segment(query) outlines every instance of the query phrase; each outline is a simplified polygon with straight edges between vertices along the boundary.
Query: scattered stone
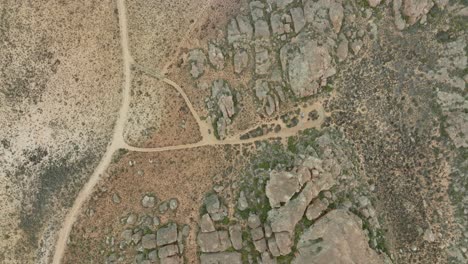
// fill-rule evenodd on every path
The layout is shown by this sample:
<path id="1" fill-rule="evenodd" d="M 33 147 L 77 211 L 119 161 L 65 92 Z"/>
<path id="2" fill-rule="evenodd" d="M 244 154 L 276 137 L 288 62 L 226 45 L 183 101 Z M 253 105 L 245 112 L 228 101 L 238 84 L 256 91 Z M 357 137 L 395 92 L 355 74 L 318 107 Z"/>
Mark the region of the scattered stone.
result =
<path id="1" fill-rule="evenodd" d="M 178 200 L 175 198 L 173 198 L 169 200 L 169 208 L 172 210 L 176 210 L 178 206 Z"/>
<path id="2" fill-rule="evenodd" d="M 279 13 L 275 13 L 271 15 L 270 22 L 273 34 L 281 35 L 285 33 L 284 26 L 281 16 Z"/>
<path id="3" fill-rule="evenodd" d="M 255 50 L 255 73 L 259 75 L 266 75 L 270 72 L 271 64 L 271 63 L 269 55 L 269 51 L 265 48 L 261 47 L 256 47 Z"/>
<path id="4" fill-rule="evenodd" d="M 220 193 L 224 190 L 224 186 L 220 185 L 215 185 L 213 188 L 214 191 L 219 194 Z"/>
<path id="5" fill-rule="evenodd" d="M 167 245 L 160 248 L 159 247 L 158 253 L 160 259 L 161 257 L 161 259 L 176 255 L 177 253 L 178 255 L 178 249 L 177 245 L 173 244 L 169 245 Z"/>
<path id="6" fill-rule="evenodd" d="M 200 222 L 200 226 L 201 232 L 211 232 L 215 231 L 215 227 L 213 222 L 209 214 L 204 214 L 201 218 Z"/>
<path id="7" fill-rule="evenodd" d="M 142 200 L 141 202 L 143 207 L 147 208 L 151 208 L 155 206 L 156 200 L 157 199 L 153 196 L 147 195 L 145 195 Z"/>
<path id="8" fill-rule="evenodd" d="M 135 214 L 131 213 L 127 218 L 126 223 L 129 225 L 134 225 L 136 222 L 138 218 L 139 217 Z"/>
<path id="9" fill-rule="evenodd" d="M 328 207 L 328 201 L 326 200 L 316 199 L 313 203 L 308 206 L 306 213 L 306 218 L 309 220 L 314 220 L 318 218 Z"/>
<path id="10" fill-rule="evenodd" d="M 348 55 L 348 46 L 349 44 L 347 40 L 345 39 L 343 39 L 339 44 L 336 52 L 339 62 L 345 61 Z"/>
<path id="11" fill-rule="evenodd" d="M 298 174 L 290 172 L 282 171 L 277 171 L 275 170 L 270 172 L 270 178 L 266 185 L 266 196 L 268 197 L 271 207 L 274 208 L 279 207 L 282 203 L 286 203 L 292 198 L 295 193 L 299 191 L 301 186 L 299 180 Z"/>
<path id="12" fill-rule="evenodd" d="M 264 238 L 264 234 L 263 229 L 262 227 L 258 227 L 254 229 L 250 230 L 252 238 L 254 241 L 259 240 L 263 238 Z"/>
<path id="13" fill-rule="evenodd" d="M 220 244 L 220 251 L 224 251 L 228 249 L 232 246 L 230 240 L 228 231 L 222 230 L 220 231 L 218 231 L 218 235 Z"/>
<path id="14" fill-rule="evenodd" d="M 219 253 L 202 253 L 200 256 L 200 263 L 203 264 L 219 264 L 223 263 L 230 264 L 242 264 L 242 257 L 240 253 L 236 252 L 223 252 Z"/>
<path id="15" fill-rule="evenodd" d="M 248 67 L 249 61 L 249 56 L 246 50 L 242 49 L 240 49 L 235 52 L 233 60 L 234 64 L 234 70 L 236 74 L 240 74 Z"/>
<path id="16" fill-rule="evenodd" d="M 243 240 L 242 239 L 242 233 L 241 226 L 239 225 L 234 225 L 229 227 L 229 232 L 232 244 L 232 245 L 236 250 L 240 250 L 242 247 Z"/>
<path id="17" fill-rule="evenodd" d="M 156 248 L 156 235 L 154 234 L 147 234 L 142 237 L 142 245 L 144 249 L 152 249 Z"/>
<path id="18" fill-rule="evenodd" d="M 205 68 L 206 60 L 207 62 L 206 56 L 202 50 L 200 49 L 197 49 L 190 51 L 188 57 L 188 61 L 190 65 L 190 73 L 195 80 L 205 73 Z"/>
<path id="19" fill-rule="evenodd" d="M 248 208 L 248 204 L 247 200 L 243 191 L 241 191 L 239 197 L 237 205 L 237 208 L 241 211 L 243 211 L 247 209 Z"/>
<path id="20" fill-rule="evenodd" d="M 354 55 L 357 55 L 361 49 L 363 44 L 363 41 L 358 39 L 358 40 L 353 41 L 350 46 L 351 46 L 351 50 L 352 50 Z"/>
<path id="21" fill-rule="evenodd" d="M 242 37 L 245 41 L 248 41 L 252 39 L 253 33 L 253 29 L 249 16 L 242 15 L 238 15 L 237 18 L 237 22 L 239 27 L 239 31 Z"/>
<path id="22" fill-rule="evenodd" d="M 120 204 L 121 200 L 120 196 L 118 194 L 114 193 L 112 197 L 112 201 L 116 204 Z"/>
<path id="23" fill-rule="evenodd" d="M 121 238 L 128 244 L 131 242 L 132 238 L 133 231 L 129 229 L 124 230 L 121 234 Z"/>
<path id="24" fill-rule="evenodd" d="M 210 194 L 205 198 L 204 203 L 206 207 L 207 211 L 210 215 L 213 221 L 220 221 L 224 219 L 227 215 L 227 209 L 225 205 L 221 206 L 218 196 L 215 194 Z"/>
<path id="25" fill-rule="evenodd" d="M 166 226 L 159 229 L 158 228 L 157 235 L 157 245 L 160 246 L 170 244 L 176 242 L 177 238 L 177 226 L 175 223 L 171 223 Z"/>
<path id="26" fill-rule="evenodd" d="M 149 216 L 145 215 L 146 216 L 142 216 L 140 221 L 141 223 L 141 225 L 149 227 L 153 225 L 153 218 Z"/>
<path id="27" fill-rule="evenodd" d="M 158 216 L 154 216 L 153 219 L 153 225 L 156 227 L 160 225 L 160 218 Z"/>
<path id="28" fill-rule="evenodd" d="M 429 229 L 426 229 L 424 233 L 423 238 L 426 241 L 431 242 L 431 243 L 435 241 L 435 236 L 433 232 Z"/>
<path id="29" fill-rule="evenodd" d="M 301 29 L 305 26 L 306 22 L 304 17 L 304 13 L 302 8 L 298 7 L 296 8 L 292 8 L 290 11 L 292 19 L 294 25 L 294 29 L 296 33 L 299 33 Z"/>
<path id="30" fill-rule="evenodd" d="M 333 26 L 335 33 L 339 33 L 340 32 L 344 16 L 344 9 L 341 3 L 337 2 L 332 2 L 330 5 L 329 12 L 329 16 Z"/>
<path id="31" fill-rule="evenodd" d="M 255 241 L 253 241 L 254 245 L 256 250 L 261 253 L 266 251 L 267 250 L 267 246 L 266 241 L 263 237 L 262 239 Z"/>
<path id="32" fill-rule="evenodd" d="M 216 232 L 204 233 L 199 233 L 197 237 L 197 243 L 200 248 L 201 252 L 219 252 L 220 250 L 220 243 L 219 236 L 218 232 L 214 231 Z"/>
<path id="33" fill-rule="evenodd" d="M 168 201 L 166 201 L 162 202 L 159 206 L 158 209 L 161 214 L 163 214 L 168 211 L 169 207 L 169 205 Z"/>
<path id="34" fill-rule="evenodd" d="M 252 229 L 256 229 L 254 228 L 260 227 L 261 223 L 259 216 L 256 214 L 250 214 L 248 218 L 248 226 Z"/>
<path id="35" fill-rule="evenodd" d="M 271 237 L 267 239 L 268 248 L 269 250 L 272 255 L 276 257 L 280 256 L 281 254 L 279 250 L 278 245 L 277 245 L 275 237 Z"/>
<path id="36" fill-rule="evenodd" d="M 210 62 L 213 66 L 215 69 L 220 70 L 224 69 L 225 58 L 221 48 L 212 43 L 211 42 L 208 46 L 208 57 Z"/>
<path id="37" fill-rule="evenodd" d="M 241 34 L 239 30 L 238 24 L 236 20 L 237 19 L 231 19 L 227 27 L 227 39 L 229 44 L 233 44 L 241 39 Z"/>
<path id="38" fill-rule="evenodd" d="M 367 206 L 370 205 L 370 200 L 365 196 L 360 196 L 358 199 L 359 208 L 362 208 Z"/>
<path id="39" fill-rule="evenodd" d="M 291 248 L 293 244 L 290 233 L 286 232 L 278 232 L 280 233 L 275 233 L 275 238 L 276 244 L 280 253 L 280 255 L 286 255 L 290 253 L 291 252 Z"/>
<path id="40" fill-rule="evenodd" d="M 185 238 L 186 237 L 189 235 L 190 231 L 190 226 L 188 225 L 184 225 L 182 229 L 182 234 Z"/>
<path id="41" fill-rule="evenodd" d="M 379 5 L 381 1 L 382 0 L 368 0 L 368 2 L 371 7 L 375 7 Z"/>
<path id="42" fill-rule="evenodd" d="M 139 230 L 135 232 L 134 230 L 134 234 L 132 236 L 132 241 L 136 246 L 139 243 L 142 238 L 143 234 L 143 231 Z"/>
<path id="43" fill-rule="evenodd" d="M 148 253 L 148 260 L 153 261 L 151 262 L 156 262 L 158 259 L 158 255 L 157 250 L 154 250 Z"/>

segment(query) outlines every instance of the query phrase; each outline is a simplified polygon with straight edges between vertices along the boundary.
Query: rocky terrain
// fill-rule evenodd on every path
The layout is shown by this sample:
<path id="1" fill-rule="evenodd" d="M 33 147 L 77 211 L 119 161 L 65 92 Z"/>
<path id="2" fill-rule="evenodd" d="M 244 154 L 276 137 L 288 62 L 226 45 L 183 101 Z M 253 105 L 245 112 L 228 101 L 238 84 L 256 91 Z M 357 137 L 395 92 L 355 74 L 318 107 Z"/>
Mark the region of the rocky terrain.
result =
<path id="1" fill-rule="evenodd" d="M 467 101 L 468 3 L 462 0 L 259 0 L 156 1 L 120 0 L 74 4 L 53 1 L 23 4 L 5 0 L 0 7 L 0 113 L 0 205 L 0 263 L 296 263 L 466 263 L 468 259 L 468 105 Z"/>

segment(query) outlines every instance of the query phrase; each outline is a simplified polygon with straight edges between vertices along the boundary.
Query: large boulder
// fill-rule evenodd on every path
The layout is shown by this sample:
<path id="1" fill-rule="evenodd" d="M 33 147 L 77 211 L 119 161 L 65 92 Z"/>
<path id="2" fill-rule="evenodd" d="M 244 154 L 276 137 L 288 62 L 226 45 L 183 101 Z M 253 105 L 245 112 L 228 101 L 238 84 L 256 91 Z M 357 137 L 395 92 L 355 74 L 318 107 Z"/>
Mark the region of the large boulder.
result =
<path id="1" fill-rule="evenodd" d="M 235 248 L 233 249 L 240 250 L 242 247 L 242 243 L 243 243 L 241 226 L 237 224 L 229 227 L 229 233 L 232 244 L 232 246 Z"/>
<path id="2" fill-rule="evenodd" d="M 213 222 L 209 214 L 207 213 L 202 216 L 200 220 L 200 228 L 201 232 L 211 232 L 215 231 L 215 227 Z"/>
<path id="3" fill-rule="evenodd" d="M 147 234 L 142 237 L 142 247 L 145 249 L 152 249 L 156 248 L 156 235 L 154 234 Z"/>
<path id="4" fill-rule="evenodd" d="M 321 218 L 312 226 L 302 234 L 296 246 L 298 253 L 292 263 L 297 264 L 307 263 L 310 264 L 321 264 L 330 263 L 330 259 L 335 263 L 351 264 L 354 263 L 371 263 L 375 264 L 384 263 L 383 258 L 370 248 L 368 244 L 368 238 L 361 229 L 362 223 L 358 217 L 346 210 L 342 209 L 338 209 L 330 212 Z"/>
<path id="5" fill-rule="evenodd" d="M 283 171 L 277 171 L 275 170 L 270 172 L 270 178 L 267 182 L 266 187 L 266 195 L 269 199 L 270 205 L 273 209 L 279 207 L 282 203 L 286 203 L 292 198 L 294 194 L 300 190 L 301 186 L 298 175 L 299 174 L 291 172 Z"/>
<path id="6" fill-rule="evenodd" d="M 166 226 L 159 229 L 158 228 L 157 235 L 157 245 L 160 246 L 169 244 L 173 243 L 177 241 L 177 226 L 175 223 L 171 223 Z"/>
<path id="7" fill-rule="evenodd" d="M 305 97 L 315 94 L 320 86 L 326 84 L 326 79 L 336 73 L 336 71 L 333 65 L 333 60 L 330 54 L 328 45 L 319 45 L 316 41 L 311 39 L 305 34 L 300 33 L 296 41 L 287 44 L 281 48 L 280 53 L 281 66 L 285 75 L 284 78 L 289 84 L 295 96 L 300 97 Z"/>
<path id="8" fill-rule="evenodd" d="M 302 191 L 298 194 L 296 198 L 292 199 L 282 207 L 278 208 L 274 208 L 268 212 L 268 220 L 271 224 L 272 232 L 287 232 L 291 234 L 293 233 L 296 225 L 302 218 L 308 206 L 314 198 L 316 198 L 321 191 L 330 189 L 334 185 L 336 180 L 331 173 L 327 172 L 319 174 L 306 184 Z"/>

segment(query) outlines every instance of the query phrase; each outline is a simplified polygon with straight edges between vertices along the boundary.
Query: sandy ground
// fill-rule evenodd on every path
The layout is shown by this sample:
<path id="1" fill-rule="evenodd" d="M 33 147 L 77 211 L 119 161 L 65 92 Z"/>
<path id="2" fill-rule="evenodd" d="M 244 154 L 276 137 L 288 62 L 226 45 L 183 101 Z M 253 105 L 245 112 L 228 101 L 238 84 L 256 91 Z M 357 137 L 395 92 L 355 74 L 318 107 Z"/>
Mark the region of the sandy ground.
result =
<path id="1" fill-rule="evenodd" d="M 0 141 L 0 237 L 0 263 L 42 263 L 49 256 L 54 244 L 56 228 L 63 217 L 62 209 L 69 206 L 103 153 L 109 140 L 120 101 L 120 92 L 123 81 L 118 22 L 114 1 L 107 0 L 81 3 L 57 1 L 35 1 L 31 2 L 3 1 L 0 5 L 0 62 Z"/>

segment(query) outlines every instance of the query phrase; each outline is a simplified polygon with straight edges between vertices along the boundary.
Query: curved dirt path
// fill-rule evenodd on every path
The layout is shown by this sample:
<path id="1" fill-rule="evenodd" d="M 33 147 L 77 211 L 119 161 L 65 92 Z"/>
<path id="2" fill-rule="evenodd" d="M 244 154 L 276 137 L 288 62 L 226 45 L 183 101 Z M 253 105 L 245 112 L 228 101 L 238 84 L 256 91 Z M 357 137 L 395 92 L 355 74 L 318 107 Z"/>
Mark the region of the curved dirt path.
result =
<path id="1" fill-rule="evenodd" d="M 214 135 L 210 134 L 209 131 L 211 128 L 208 123 L 202 121 L 192 104 L 188 97 L 180 85 L 169 79 L 162 74 L 138 64 L 137 62 L 132 66 L 146 74 L 163 82 L 173 87 L 183 98 L 185 102 L 196 122 L 199 128 L 199 131 L 202 137 L 202 141 L 211 140 L 215 140 Z M 127 149 L 128 148 L 132 147 L 127 145 Z"/>
<path id="2" fill-rule="evenodd" d="M 119 19 L 124 73 L 125 79 L 122 94 L 122 102 L 116 122 L 112 139 L 106 150 L 104 155 L 88 181 L 78 195 L 72 207 L 68 213 L 62 225 L 62 227 L 59 233 L 54 252 L 53 260 L 52 264 L 59 264 L 63 258 L 66 248 L 68 239 L 70 232 L 83 204 L 87 200 L 101 176 L 105 171 L 111 162 L 114 152 L 120 148 L 124 148 L 126 144 L 123 137 L 123 131 L 129 107 L 130 99 L 131 73 L 131 65 L 133 61 L 130 55 L 128 43 L 128 36 L 126 10 L 124 0 L 117 0 L 117 4 Z"/>

